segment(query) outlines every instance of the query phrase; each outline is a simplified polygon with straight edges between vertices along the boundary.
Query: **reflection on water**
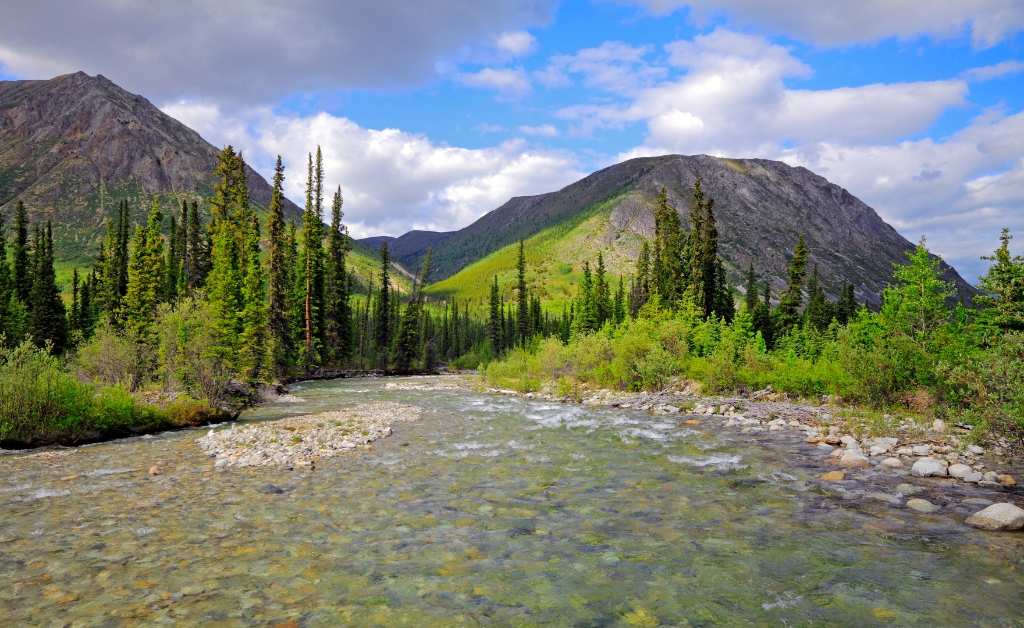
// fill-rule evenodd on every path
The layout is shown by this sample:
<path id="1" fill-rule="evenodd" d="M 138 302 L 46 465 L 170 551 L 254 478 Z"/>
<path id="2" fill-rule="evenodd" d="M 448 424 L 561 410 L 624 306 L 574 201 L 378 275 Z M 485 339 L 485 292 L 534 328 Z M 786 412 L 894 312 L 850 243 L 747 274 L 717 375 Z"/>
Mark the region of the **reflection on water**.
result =
<path id="1" fill-rule="evenodd" d="M 182 432 L 86 447 L 65 458 L 0 457 L 0 625 L 136 626 L 169 623 L 234 626 L 274 625 L 292 620 L 298 626 L 460 626 L 961 625 L 1012 626 L 1024 616 L 1023 535 L 987 533 L 965 528 L 955 503 L 929 517 L 898 508 L 901 497 L 883 481 L 824 486 L 815 480 L 824 455 L 790 436 L 762 437 L 690 426 L 665 417 L 455 391 L 386 390 L 382 379 L 301 384 L 292 392 L 303 401 L 262 407 L 243 418 L 259 420 L 327 410 L 368 400 L 397 400 L 429 408 L 419 422 L 395 424 L 395 433 L 371 450 L 331 460 L 310 474 L 271 468 L 216 471 L 193 441 L 204 431 Z M 147 475 L 153 464 L 166 469 L 162 476 Z"/>

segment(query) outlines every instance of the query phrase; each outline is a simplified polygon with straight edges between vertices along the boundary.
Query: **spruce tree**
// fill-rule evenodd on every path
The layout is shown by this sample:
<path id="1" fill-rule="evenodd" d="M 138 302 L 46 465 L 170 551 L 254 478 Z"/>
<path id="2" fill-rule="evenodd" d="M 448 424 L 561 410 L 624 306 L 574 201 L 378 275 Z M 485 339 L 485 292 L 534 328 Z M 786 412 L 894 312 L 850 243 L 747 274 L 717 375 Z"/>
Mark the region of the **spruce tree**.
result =
<path id="1" fill-rule="evenodd" d="M 19 300 L 27 306 L 29 305 L 29 296 L 31 292 L 33 283 L 29 246 L 28 223 L 27 211 L 22 201 L 18 200 L 16 207 L 15 222 L 15 234 L 13 257 L 13 272 L 14 290 Z"/>
<path id="2" fill-rule="evenodd" d="M 57 285 L 53 262 L 52 228 L 49 220 L 44 233 L 37 227 L 35 236 L 32 275 L 32 285 L 29 296 L 29 302 L 33 305 L 29 312 L 29 332 L 36 345 L 40 347 L 50 347 L 51 352 L 56 355 L 62 354 L 67 349 L 67 322 L 66 311 Z"/>
<path id="3" fill-rule="evenodd" d="M 682 228 L 678 213 L 674 207 L 669 204 L 666 190 L 664 186 L 659 191 L 655 209 L 655 254 L 652 259 L 653 269 L 653 280 L 661 297 L 666 303 L 673 304 L 680 298 L 687 280 L 687 274 L 684 264 L 684 252 L 687 240 Z"/>
<path id="4" fill-rule="evenodd" d="M 376 305 L 374 320 L 375 337 L 374 342 L 378 362 L 383 364 L 382 368 L 386 368 L 387 362 L 387 353 L 390 349 L 391 339 L 390 314 L 391 304 L 391 293 L 389 272 L 390 260 L 388 245 L 386 241 L 381 243 L 380 250 L 380 290 Z"/>
<path id="5" fill-rule="evenodd" d="M 516 334 L 519 344 L 524 345 L 529 335 L 529 321 L 528 298 L 526 276 L 526 263 L 524 241 L 520 239 L 519 246 L 519 250 L 517 262 L 517 309 Z"/>
<path id="6" fill-rule="evenodd" d="M 620 324 L 624 321 L 626 313 L 626 298 L 624 288 L 624 284 L 622 275 L 619 275 L 618 289 L 615 294 L 613 306 L 613 320 L 616 325 Z"/>
<path id="7" fill-rule="evenodd" d="M 848 282 L 844 282 L 839 298 L 836 304 L 836 319 L 842 325 L 847 325 L 855 315 L 857 307 L 854 286 Z"/>
<path id="8" fill-rule="evenodd" d="M 182 266 L 182 259 L 181 242 L 179 238 L 179 231 L 176 219 L 171 214 L 170 219 L 167 252 L 165 264 L 166 276 L 162 299 L 165 303 L 172 303 L 178 298 L 179 279 Z"/>
<path id="9" fill-rule="evenodd" d="M 71 308 L 68 314 L 68 327 L 69 333 L 72 337 L 76 332 L 80 331 L 81 316 L 80 303 L 80 293 L 79 276 L 77 267 L 73 268 L 72 285 L 72 297 Z"/>
<path id="10" fill-rule="evenodd" d="M 268 334 L 265 277 L 262 264 L 259 257 L 260 226 L 258 217 L 252 212 L 245 242 L 245 254 L 246 266 L 242 289 L 243 310 L 240 315 L 240 359 L 239 370 L 249 383 L 255 383 L 265 380 Z"/>
<path id="11" fill-rule="evenodd" d="M 636 266 L 635 276 L 630 296 L 630 314 L 634 319 L 642 307 L 647 301 L 649 297 L 650 285 L 650 265 L 651 261 L 650 250 L 650 246 L 646 240 L 641 243 L 641 247 Z"/>
<path id="12" fill-rule="evenodd" d="M 432 249 L 428 249 L 419 277 L 414 282 L 413 289 L 400 322 L 398 333 L 397 360 L 399 368 L 405 370 L 410 368 L 414 362 L 418 360 L 420 351 L 420 339 L 422 320 L 423 292 L 431 266 Z"/>
<path id="13" fill-rule="evenodd" d="M 805 310 L 805 317 L 812 327 L 822 332 L 828 328 L 836 314 L 834 306 L 827 298 L 819 277 L 817 264 L 816 263 L 807 284 L 808 301 Z"/>
<path id="14" fill-rule="evenodd" d="M 278 155 L 273 180 L 273 187 L 269 209 L 269 219 L 268 232 L 269 240 L 268 263 L 268 324 L 271 347 L 270 366 L 279 378 L 285 377 L 290 367 L 294 349 L 294 342 L 290 294 L 293 288 L 293 274 L 294 262 L 289 254 L 289 238 L 284 216 L 284 201 L 283 192 L 284 168 Z"/>
<path id="15" fill-rule="evenodd" d="M 780 297 L 776 315 L 776 331 L 780 334 L 785 334 L 800 322 L 800 309 L 803 303 L 802 289 L 805 283 L 808 252 L 801 232 L 798 238 L 798 242 L 794 250 L 794 256 L 791 260 L 787 269 L 788 283 L 787 288 Z"/>
<path id="16" fill-rule="evenodd" d="M 212 267 L 205 283 L 213 317 L 212 324 L 217 341 L 216 352 L 229 366 L 237 368 L 240 363 L 240 335 L 242 331 L 242 313 L 245 307 L 243 289 L 245 268 L 246 247 L 251 224 L 249 217 L 251 209 L 248 205 L 248 192 L 244 192 L 246 175 L 242 158 L 229 145 L 218 154 L 218 164 L 214 172 L 217 178 L 211 203 L 211 219 L 210 230 Z"/>
<path id="17" fill-rule="evenodd" d="M 14 280 L 7 259 L 7 238 L 2 215 L 0 215 L 0 335 L 4 344 L 8 346 L 16 346 L 22 339 L 24 332 L 25 317 L 24 306 L 16 292 Z"/>
<path id="18" fill-rule="evenodd" d="M 208 235 L 203 226 L 199 215 L 198 202 L 193 200 L 188 218 L 186 249 L 189 261 L 189 267 L 187 273 L 187 282 L 190 290 L 201 288 L 205 285 L 206 278 L 211 269 L 212 263 L 210 259 L 210 247 L 208 247 Z"/>
<path id="19" fill-rule="evenodd" d="M 1003 228 L 1000 238 L 1001 246 L 990 256 L 982 256 L 983 260 L 994 262 L 981 280 L 980 285 L 986 294 L 976 297 L 976 302 L 984 308 L 980 316 L 981 320 L 1004 330 L 1024 331 L 1024 257 L 1011 255 L 1009 251 L 1009 242 L 1012 238 L 1008 229 Z"/>
<path id="20" fill-rule="evenodd" d="M 747 311 L 753 315 L 758 303 L 758 292 L 756 275 L 753 263 L 751 262 L 748 269 L 745 286 L 746 295 L 745 296 L 745 303 Z"/>
<path id="21" fill-rule="evenodd" d="M 306 203 L 303 219 L 303 282 L 304 286 L 303 307 L 304 324 L 303 335 L 303 366 L 306 373 L 321 363 L 322 357 L 324 326 L 324 308 L 323 297 L 324 293 L 323 214 L 323 173 L 322 154 L 318 145 L 315 167 L 311 153 L 308 157 Z"/>
<path id="22" fill-rule="evenodd" d="M 120 319 L 124 321 L 125 329 L 141 342 L 152 341 L 153 324 L 156 318 L 157 306 L 161 298 L 165 278 L 163 240 L 161 233 L 162 214 L 158 202 L 155 197 L 146 226 L 138 226 L 133 239 L 128 269 L 127 290 L 121 306 L 122 311 Z"/>
<path id="23" fill-rule="evenodd" d="M 501 297 L 500 295 L 497 275 L 495 275 L 493 284 L 491 285 L 490 292 L 488 327 L 492 353 L 496 356 L 500 355 L 502 348 L 502 326 L 503 318 Z"/>
<path id="24" fill-rule="evenodd" d="M 349 245 L 347 229 L 342 221 L 344 214 L 342 210 L 343 202 L 340 185 L 332 202 L 332 221 L 327 240 L 325 297 L 327 346 L 330 362 L 335 365 L 340 365 L 349 358 L 352 348 L 352 332 L 350 322 L 351 315 L 349 305 L 348 279 L 345 264 L 346 255 Z"/>
<path id="25" fill-rule="evenodd" d="M 613 319 L 614 314 L 612 308 L 610 289 L 605 276 L 606 273 L 603 258 L 603 254 L 598 252 L 597 266 L 595 274 L 595 297 L 596 319 L 596 327 L 601 328 L 606 321 Z"/>
<path id="26" fill-rule="evenodd" d="M 752 317 L 752 327 L 754 332 L 760 332 L 767 348 L 772 348 L 774 339 L 774 322 L 771 307 L 771 287 L 769 283 L 765 281 L 763 291 L 763 301 L 757 304 Z"/>

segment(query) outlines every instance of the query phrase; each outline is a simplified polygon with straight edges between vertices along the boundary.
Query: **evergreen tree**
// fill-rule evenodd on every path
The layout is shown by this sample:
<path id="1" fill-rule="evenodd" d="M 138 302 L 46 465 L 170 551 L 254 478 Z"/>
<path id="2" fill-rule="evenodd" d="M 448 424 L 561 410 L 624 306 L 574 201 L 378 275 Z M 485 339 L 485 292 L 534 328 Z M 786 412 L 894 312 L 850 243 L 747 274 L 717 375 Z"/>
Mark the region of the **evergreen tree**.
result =
<path id="1" fill-rule="evenodd" d="M 615 294 L 613 305 L 613 320 L 616 325 L 620 324 L 624 321 L 626 314 L 626 298 L 624 288 L 624 284 L 622 275 L 619 275 L 618 289 Z"/>
<path id="2" fill-rule="evenodd" d="M 650 265 L 651 261 L 650 248 L 648 243 L 645 239 L 642 243 L 636 266 L 635 277 L 632 283 L 632 289 L 630 295 L 630 314 L 634 319 L 640 310 L 647 301 L 649 297 L 650 285 Z"/>
<path id="3" fill-rule="evenodd" d="M 305 290 L 303 298 L 304 330 L 303 368 L 308 372 L 316 365 L 321 364 L 324 332 L 324 292 L 325 276 L 323 242 L 324 238 L 323 211 L 323 167 L 321 150 L 318 145 L 315 168 L 312 155 L 308 158 L 307 177 L 306 206 L 303 217 L 303 258 L 304 266 L 302 276 Z"/>
<path id="4" fill-rule="evenodd" d="M 32 269 L 29 251 L 28 226 L 27 212 L 22 201 L 18 200 L 16 207 L 15 222 L 15 236 L 13 256 L 13 272 L 14 290 L 19 300 L 28 306 L 30 302 L 29 297 L 32 289 L 33 281 L 31 274 Z"/>
<path id="5" fill-rule="evenodd" d="M 187 282 L 190 290 L 194 290 L 204 286 L 212 265 L 210 257 L 211 251 L 207 244 L 208 240 L 208 235 L 203 227 L 199 214 L 197 201 L 193 201 L 188 218 L 186 242 L 186 247 L 188 258 Z"/>
<path id="6" fill-rule="evenodd" d="M 654 254 L 651 262 L 653 266 L 651 273 L 653 282 L 662 299 L 667 303 L 674 304 L 681 296 L 688 280 L 684 257 L 687 239 L 682 229 L 678 213 L 668 202 L 667 192 L 663 185 L 659 192 L 655 208 L 655 237 Z"/>
<path id="7" fill-rule="evenodd" d="M 292 274 L 294 263 L 289 254 L 289 242 L 287 228 L 284 217 L 284 201 L 283 192 L 284 168 L 278 155 L 273 180 L 273 188 L 269 209 L 268 295 L 269 299 L 268 311 L 268 323 L 271 346 L 270 366 L 277 377 L 284 377 L 289 370 L 294 350 L 293 325 L 291 319 L 292 310 L 289 296 L 294 284 Z"/>
<path id="8" fill-rule="evenodd" d="M 705 198 L 699 178 L 694 184 L 693 195 L 695 200 L 690 212 L 691 230 L 687 250 L 688 292 L 698 310 L 709 316 L 713 313 L 723 315 L 734 308 L 731 295 L 727 299 L 720 294 L 726 282 L 717 251 L 717 225 L 713 210 L 715 202 L 713 198 Z"/>
<path id="9" fill-rule="evenodd" d="M 243 308 L 240 317 L 240 325 L 241 331 L 239 339 L 240 351 L 239 370 L 248 382 L 255 383 L 264 380 L 267 352 L 268 330 L 265 279 L 263 268 L 259 256 L 260 226 L 258 217 L 252 212 L 246 236 L 245 253 L 246 266 L 242 289 Z"/>
<path id="10" fill-rule="evenodd" d="M 815 329 L 819 331 L 826 331 L 835 316 L 835 309 L 833 305 L 827 298 L 819 277 L 817 264 L 816 263 L 807 284 L 808 301 L 805 310 L 805 317 L 808 323 Z"/>
<path id="11" fill-rule="evenodd" d="M 983 307 L 981 319 L 1005 330 L 1024 330 L 1024 257 L 1011 255 L 1009 251 L 1009 242 L 1012 238 L 1008 229 L 1004 228 L 1000 237 L 1001 245 L 992 256 L 983 256 L 981 259 L 994 262 L 980 282 L 980 286 L 987 294 L 976 296 L 976 302 Z"/>
<path id="12" fill-rule="evenodd" d="M 769 283 L 765 281 L 763 292 L 764 298 L 762 302 L 757 303 L 755 308 L 752 313 L 752 328 L 755 333 L 760 333 L 762 338 L 766 344 L 766 348 L 771 348 L 773 344 L 775 332 L 775 328 L 771 306 L 771 287 Z"/>
<path id="13" fill-rule="evenodd" d="M 156 317 L 157 306 L 160 301 L 165 278 L 163 240 L 161 233 L 162 216 L 158 201 L 154 198 L 151 212 L 146 225 L 137 227 L 132 243 L 131 253 L 128 270 L 128 286 L 123 300 L 121 318 L 124 322 L 125 328 L 137 338 L 145 342 L 151 340 L 152 327 Z"/>
<path id="14" fill-rule="evenodd" d="M 715 285 L 712 294 L 715 298 L 715 302 L 712 309 L 715 314 L 727 323 L 731 323 L 735 314 L 735 301 L 733 287 L 728 280 L 721 258 L 716 256 L 714 266 Z"/>
<path id="15" fill-rule="evenodd" d="M 0 215 L 0 335 L 5 346 L 16 346 L 21 340 L 24 334 L 25 314 L 23 304 L 17 295 L 15 283 L 7 259 L 7 238 L 2 215 Z"/>
<path id="16" fill-rule="evenodd" d="M 69 334 L 73 337 L 74 333 L 80 331 L 81 316 L 80 303 L 80 295 L 79 276 L 77 268 L 73 268 L 72 285 L 72 299 L 71 308 L 68 314 L 68 326 Z"/>
<path id="17" fill-rule="evenodd" d="M 855 292 L 853 284 L 844 282 L 840 295 L 835 307 L 835 313 L 837 321 L 842 325 L 846 325 L 852 320 L 855 315 L 857 307 L 855 296 Z"/>
<path id="18" fill-rule="evenodd" d="M 913 253 L 907 252 L 909 265 L 895 265 L 894 275 L 897 285 L 886 288 L 883 294 L 881 315 L 894 331 L 910 337 L 920 344 L 928 345 L 934 332 L 948 320 L 949 312 L 944 302 L 954 294 L 952 285 L 941 279 L 940 259 L 932 257 L 926 248 L 926 242 L 923 236 Z"/>
<path id="19" fill-rule="evenodd" d="M 214 195 L 211 200 L 211 219 L 210 230 L 212 267 L 205 283 L 213 317 L 212 325 L 217 339 L 216 353 L 228 366 L 237 369 L 240 365 L 240 335 L 242 331 L 242 313 L 246 306 L 243 293 L 246 247 L 251 225 L 248 193 L 245 188 L 246 176 L 244 162 L 239 154 L 234 153 L 233 147 L 228 146 L 218 154 L 218 164 L 214 172 L 218 180 L 214 186 Z"/>
<path id="20" fill-rule="evenodd" d="M 611 300 L 610 287 L 605 278 L 605 269 L 602 252 L 598 252 L 597 266 L 595 274 L 595 304 L 597 324 L 598 329 L 607 321 L 613 318 L 613 313 Z"/>
<path id="21" fill-rule="evenodd" d="M 129 268 L 130 210 L 127 198 L 121 202 L 116 243 L 113 258 L 114 263 L 112 281 L 117 307 L 125 296 L 127 292 Z"/>
<path id="22" fill-rule="evenodd" d="M 79 311 L 80 320 L 78 326 L 81 332 L 83 340 L 87 340 L 92 337 L 97 319 L 96 305 L 93 297 L 95 282 L 95 275 L 91 274 L 87 274 L 82 282 Z"/>
<path id="23" fill-rule="evenodd" d="M 165 284 L 162 297 L 163 301 L 167 303 L 172 303 L 177 300 L 180 274 L 182 266 L 182 244 L 176 219 L 171 215 L 170 220 L 167 251 L 167 257 L 165 262 L 166 274 Z"/>
<path id="24" fill-rule="evenodd" d="M 335 194 L 332 206 L 332 221 L 327 240 L 327 266 L 325 294 L 327 346 L 330 362 L 335 365 L 341 365 L 351 355 L 352 341 L 349 302 L 348 281 L 345 264 L 345 258 L 349 245 L 347 230 L 342 221 L 344 214 L 341 209 L 343 202 L 340 186 Z"/>
<path id="25" fill-rule="evenodd" d="M 432 251 L 429 247 L 418 279 L 414 282 L 413 289 L 400 322 L 398 335 L 397 360 L 399 368 L 404 370 L 410 368 L 414 362 L 418 360 L 420 351 L 420 338 L 422 323 L 423 292 L 430 270 Z"/>
<path id="26" fill-rule="evenodd" d="M 380 290 L 376 305 L 374 320 L 375 340 L 374 344 L 378 356 L 377 360 L 386 368 L 387 362 L 387 355 L 391 342 L 391 329 L 390 325 L 391 293 L 389 273 L 390 258 L 387 241 L 381 243 L 380 250 Z"/>
<path id="27" fill-rule="evenodd" d="M 36 345 L 40 347 L 49 346 L 52 353 L 58 355 L 63 353 L 67 347 L 67 320 L 66 311 L 57 285 L 53 262 L 52 228 L 48 220 L 45 233 L 36 227 L 34 247 L 31 290 L 28 298 L 33 307 L 29 311 L 29 332 Z"/>
<path id="28" fill-rule="evenodd" d="M 502 328 L 503 318 L 502 305 L 497 276 L 495 274 L 493 283 L 490 289 L 488 329 L 492 352 L 494 356 L 500 355 L 503 346 L 502 339 Z"/>
<path id="29" fill-rule="evenodd" d="M 800 319 L 800 309 L 803 303 L 802 289 L 805 283 L 808 251 L 801 233 L 798 238 L 798 242 L 794 250 L 794 256 L 791 260 L 787 269 L 788 283 L 787 289 L 781 294 L 776 315 L 776 330 L 780 335 L 786 333 L 798 324 Z"/>
<path id="30" fill-rule="evenodd" d="M 745 286 L 746 295 L 745 296 L 745 303 L 747 311 L 753 315 L 758 303 L 758 291 L 756 279 L 756 275 L 753 263 L 751 262 L 748 269 Z"/>
<path id="31" fill-rule="evenodd" d="M 526 261 L 525 256 L 524 241 L 520 239 L 517 266 L 517 312 L 516 331 L 517 341 L 521 344 L 525 344 L 529 334 L 529 320 L 528 299 L 526 277 Z"/>

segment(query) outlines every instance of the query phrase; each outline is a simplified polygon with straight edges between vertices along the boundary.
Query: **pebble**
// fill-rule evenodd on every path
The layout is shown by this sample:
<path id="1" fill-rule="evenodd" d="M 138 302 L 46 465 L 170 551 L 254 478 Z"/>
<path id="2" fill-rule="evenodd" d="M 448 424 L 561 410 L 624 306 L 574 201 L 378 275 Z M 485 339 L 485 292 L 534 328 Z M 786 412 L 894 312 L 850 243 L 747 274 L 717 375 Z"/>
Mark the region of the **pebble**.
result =
<path id="1" fill-rule="evenodd" d="M 881 463 L 882 466 L 893 468 L 901 468 L 903 465 L 899 458 L 890 457 L 885 459 Z"/>
<path id="2" fill-rule="evenodd" d="M 823 451 L 830 452 L 834 451 L 834 448 L 830 445 L 826 443 L 819 443 L 817 446 L 818 449 Z"/>
<path id="3" fill-rule="evenodd" d="M 987 506 L 995 503 L 991 500 L 983 498 L 968 498 L 963 500 L 962 499 L 962 503 L 967 504 Z"/>
<path id="4" fill-rule="evenodd" d="M 846 479 L 846 474 L 842 471 L 831 471 L 826 473 L 820 477 L 821 480 L 833 482 L 842 481 Z"/>
<path id="5" fill-rule="evenodd" d="M 1005 487 L 1011 487 L 1016 485 L 1016 480 L 1011 476 L 1007 474 L 1002 474 L 997 477 L 998 481 Z"/>
<path id="6" fill-rule="evenodd" d="M 983 448 L 979 446 L 975 445 L 968 445 L 967 450 L 971 453 L 977 455 L 982 455 L 985 453 Z"/>
<path id="7" fill-rule="evenodd" d="M 912 447 L 912 455 L 917 456 L 929 456 L 932 451 L 931 445 L 926 444 L 920 445 Z"/>
<path id="8" fill-rule="evenodd" d="M 937 432 L 942 432 L 946 430 L 946 423 L 939 419 L 935 419 L 932 425 L 932 429 Z"/>
<path id="9" fill-rule="evenodd" d="M 1011 503 L 998 503 L 989 506 L 968 518 L 965 522 L 971 526 L 987 530 L 1017 530 L 1024 529 L 1024 510 Z"/>
<path id="10" fill-rule="evenodd" d="M 153 465 L 149 470 L 149 475 L 152 476 L 157 476 L 162 474 L 163 470 L 157 465 Z"/>
<path id="11" fill-rule="evenodd" d="M 347 410 L 285 418 L 277 421 L 260 422 L 210 433 L 195 441 L 206 454 L 216 458 L 213 468 L 278 466 L 283 467 L 314 466 L 318 460 L 337 456 L 358 446 L 370 449 L 369 443 L 392 434 L 391 423 L 418 418 L 420 410 L 412 406 L 391 402 L 363 403 Z"/>
<path id="12" fill-rule="evenodd" d="M 907 501 L 906 506 L 911 509 L 921 513 L 928 514 L 936 512 L 942 508 L 924 499 L 916 498 Z"/>
<path id="13" fill-rule="evenodd" d="M 897 491 L 905 495 L 912 495 L 923 492 L 925 490 L 923 488 L 907 483 L 903 483 L 895 487 Z"/>
<path id="14" fill-rule="evenodd" d="M 946 467 L 941 461 L 931 458 L 925 458 L 915 462 L 911 470 L 912 475 L 916 477 L 943 476 L 947 476 L 947 471 Z"/>
<path id="15" fill-rule="evenodd" d="M 860 452 L 848 451 L 843 454 L 839 461 L 839 465 L 846 467 L 855 467 L 866 468 L 870 466 L 869 462 Z"/>

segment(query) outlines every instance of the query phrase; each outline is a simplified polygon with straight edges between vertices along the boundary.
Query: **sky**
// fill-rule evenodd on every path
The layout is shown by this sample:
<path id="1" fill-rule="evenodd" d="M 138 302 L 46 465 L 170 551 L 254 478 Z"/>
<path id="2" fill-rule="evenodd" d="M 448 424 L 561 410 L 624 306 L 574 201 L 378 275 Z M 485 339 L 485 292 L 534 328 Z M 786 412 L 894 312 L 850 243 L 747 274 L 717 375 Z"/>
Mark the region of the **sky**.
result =
<path id="1" fill-rule="evenodd" d="M 329 188 L 342 187 L 347 223 L 353 236 L 398 235 L 411 229 L 456 230 L 515 196 L 551 192 L 595 171 L 633 157 L 674 153 L 774 159 L 813 170 L 862 199 L 912 242 L 925 236 L 929 247 L 975 283 L 1005 226 L 1018 236 L 1010 250 L 1024 254 L 1024 3 L 1019 0 L 864 0 L 848 3 L 795 0 L 385 0 L 354 2 L 241 0 L 156 2 L 91 0 L 77 2 L 0 0 L 0 79 L 43 79 L 78 70 L 102 75 L 148 99 L 219 146 L 233 144 L 269 180 L 277 154 L 286 166 L 286 195 L 302 205 L 307 154 L 321 146 Z"/>

